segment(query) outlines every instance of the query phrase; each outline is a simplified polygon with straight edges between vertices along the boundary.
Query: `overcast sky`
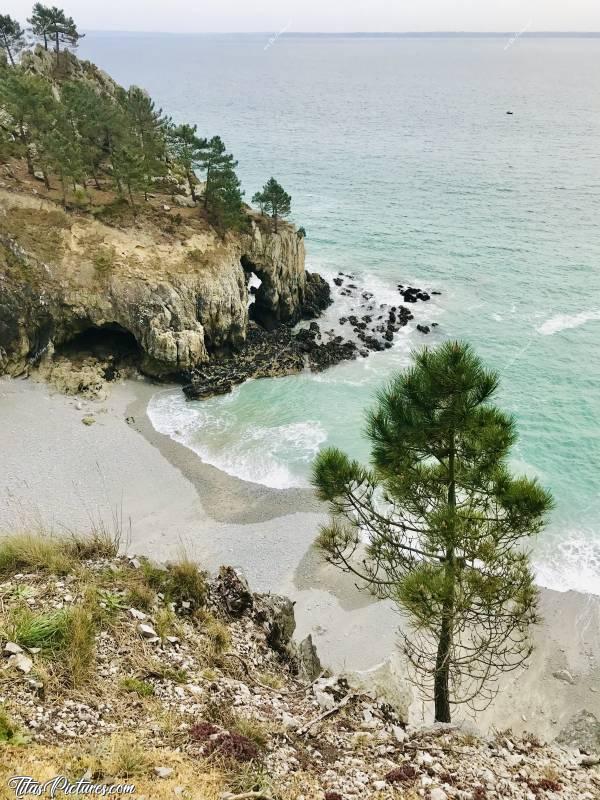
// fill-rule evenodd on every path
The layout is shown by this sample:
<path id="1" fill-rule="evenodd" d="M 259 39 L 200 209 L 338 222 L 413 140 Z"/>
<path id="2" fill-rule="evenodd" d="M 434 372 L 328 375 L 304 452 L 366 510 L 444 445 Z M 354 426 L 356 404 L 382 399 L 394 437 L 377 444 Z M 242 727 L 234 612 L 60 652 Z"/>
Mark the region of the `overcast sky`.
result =
<path id="1" fill-rule="evenodd" d="M 100 0 L 49 0 L 48 5 L 58 4 L 66 9 L 82 29 L 190 32 L 277 32 L 285 28 L 292 32 L 312 31 L 341 32 L 359 31 L 372 32 L 432 31 L 503 31 L 539 30 L 600 31 L 600 0 L 256 0 L 252 3 L 245 0 Z M 15 16 L 23 22 L 30 13 L 33 0 L 0 0 L 1 11 Z"/>

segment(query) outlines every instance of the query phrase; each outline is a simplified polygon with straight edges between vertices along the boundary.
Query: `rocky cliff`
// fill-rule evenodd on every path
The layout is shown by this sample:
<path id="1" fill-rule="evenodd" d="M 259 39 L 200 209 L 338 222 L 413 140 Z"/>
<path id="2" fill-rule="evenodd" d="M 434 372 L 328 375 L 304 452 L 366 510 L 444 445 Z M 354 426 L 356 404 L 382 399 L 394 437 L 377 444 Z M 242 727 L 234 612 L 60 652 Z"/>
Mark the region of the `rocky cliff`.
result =
<path id="1" fill-rule="evenodd" d="M 190 208 L 170 208 L 167 197 L 155 196 L 135 224 L 114 224 L 114 203 L 102 207 L 98 213 L 66 213 L 54 203 L 42 198 L 24 177 L 16 184 L 7 166 L 0 184 L 0 371 L 19 375 L 60 347 L 91 330 L 108 331 L 130 337 L 140 351 L 142 371 L 160 377 L 180 374 L 209 361 L 213 355 L 233 352 L 245 342 L 249 321 L 249 280 L 253 272 L 261 282 L 251 307 L 257 320 L 267 328 L 300 320 L 304 308 L 311 316 L 311 281 L 306 279 L 304 242 L 292 226 L 281 223 L 276 233 L 258 217 L 251 217 L 248 232 L 220 236 Z"/>

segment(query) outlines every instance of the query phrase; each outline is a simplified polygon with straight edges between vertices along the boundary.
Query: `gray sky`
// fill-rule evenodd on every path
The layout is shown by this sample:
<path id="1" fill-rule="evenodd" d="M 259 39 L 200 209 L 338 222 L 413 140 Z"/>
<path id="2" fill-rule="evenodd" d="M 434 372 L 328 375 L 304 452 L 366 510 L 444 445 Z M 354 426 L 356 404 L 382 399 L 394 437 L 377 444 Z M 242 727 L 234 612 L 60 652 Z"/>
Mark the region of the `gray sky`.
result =
<path id="1" fill-rule="evenodd" d="M 355 31 L 505 31 L 538 30 L 600 31 L 600 2 L 596 0 L 258 0 L 249 3 L 245 0 L 63 0 L 48 0 L 48 5 L 58 4 L 74 17 L 80 27 L 86 29 L 191 32 L 276 32 L 286 28 L 291 32 L 310 31 L 344 32 Z M 34 0 L 0 0 L 2 12 L 11 14 L 24 22 L 29 13 Z"/>

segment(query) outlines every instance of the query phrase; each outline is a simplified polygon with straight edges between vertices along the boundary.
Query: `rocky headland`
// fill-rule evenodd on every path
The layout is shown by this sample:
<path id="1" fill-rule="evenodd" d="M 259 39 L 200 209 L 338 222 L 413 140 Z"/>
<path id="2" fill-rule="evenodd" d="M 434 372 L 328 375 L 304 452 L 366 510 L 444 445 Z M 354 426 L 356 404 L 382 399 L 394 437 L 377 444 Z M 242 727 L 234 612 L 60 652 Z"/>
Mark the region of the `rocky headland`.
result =
<path id="1" fill-rule="evenodd" d="M 0 374 L 23 375 L 35 370 L 69 392 L 98 393 L 103 385 L 135 368 L 152 378 L 182 381 L 188 397 L 197 399 L 230 391 L 232 386 L 251 377 L 272 377 L 310 369 L 319 371 L 343 361 L 390 348 L 397 332 L 415 318 L 407 304 L 429 301 L 430 295 L 422 290 L 399 286 L 399 305 L 376 304 L 371 293 L 356 286 L 354 276 L 340 274 L 331 285 L 318 274 L 306 271 L 304 239 L 293 226 L 282 222 L 275 232 L 267 219 L 249 212 L 249 230 L 222 235 L 191 208 L 174 205 L 172 195 L 155 193 L 134 222 L 113 197 L 92 211 L 64 210 L 32 179 L 14 164 L 0 167 Z M 355 312 L 338 320 L 343 333 L 322 329 L 317 321 L 298 327 L 298 322 L 317 318 L 338 295 L 355 300 Z M 424 334 L 430 327 L 419 326 Z"/>

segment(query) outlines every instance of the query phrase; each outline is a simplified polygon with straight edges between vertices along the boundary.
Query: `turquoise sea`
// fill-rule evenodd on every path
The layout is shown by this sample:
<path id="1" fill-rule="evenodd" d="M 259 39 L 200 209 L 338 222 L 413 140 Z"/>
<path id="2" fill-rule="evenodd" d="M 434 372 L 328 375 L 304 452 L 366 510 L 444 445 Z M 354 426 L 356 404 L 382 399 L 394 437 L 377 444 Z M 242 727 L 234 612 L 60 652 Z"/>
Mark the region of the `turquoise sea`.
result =
<path id="1" fill-rule="evenodd" d="M 367 458 L 362 432 L 363 410 L 393 371 L 405 365 L 411 348 L 451 337 L 466 338 L 503 377 L 499 401 L 519 420 L 520 442 L 514 453 L 514 469 L 535 475 L 554 492 L 557 504 L 549 527 L 535 549 L 539 582 L 555 588 L 600 592 L 600 95 L 597 84 L 600 38 L 591 38 L 365 37 L 237 35 L 192 36 L 89 33 L 80 49 L 122 83 L 143 85 L 175 120 L 195 122 L 204 135 L 220 134 L 236 156 L 248 199 L 273 174 L 293 196 L 293 220 L 307 229 L 308 268 L 331 277 L 340 270 L 350 273 L 381 302 L 401 301 L 395 286 L 403 282 L 443 292 L 433 303 L 418 305 L 418 321 L 440 323 L 428 338 L 406 327 L 392 350 L 320 374 L 250 382 L 224 398 L 189 404 L 179 391 L 158 392 L 149 409 L 154 425 L 195 449 L 203 459 L 235 475 L 276 487 L 306 484 L 311 459 L 322 444 L 334 443 Z M 327 313 L 332 325 L 349 305 L 344 297 Z"/>

